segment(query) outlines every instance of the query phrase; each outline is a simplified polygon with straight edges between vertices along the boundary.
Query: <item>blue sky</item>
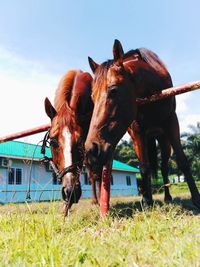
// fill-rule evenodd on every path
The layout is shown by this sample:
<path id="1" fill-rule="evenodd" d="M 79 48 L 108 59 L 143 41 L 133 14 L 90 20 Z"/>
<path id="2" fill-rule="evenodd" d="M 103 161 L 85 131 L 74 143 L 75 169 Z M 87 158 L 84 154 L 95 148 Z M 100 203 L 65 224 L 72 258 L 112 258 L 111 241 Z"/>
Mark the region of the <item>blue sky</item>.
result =
<path id="1" fill-rule="evenodd" d="M 17 0 L 0 1 L 0 85 L 1 99 L 0 112 L 4 115 L 0 117 L 1 131 L 2 135 L 44 124 L 49 122 L 44 112 L 43 101 L 45 96 L 49 96 L 53 100 L 55 90 L 60 78 L 68 69 L 79 69 L 90 71 L 87 60 L 88 55 L 99 63 L 112 57 L 112 48 L 115 37 L 120 40 L 125 51 L 141 47 L 146 47 L 157 53 L 166 64 L 172 76 L 175 85 L 200 79 L 200 27 L 199 18 L 200 2 L 196 0 L 187 1 L 173 0 L 163 1 L 153 0 L 149 1 L 141 0 L 104 0 L 100 1 L 82 0 L 55 0 Z M 177 110 L 182 131 L 185 131 L 188 124 L 195 124 L 200 118 L 200 111 L 199 104 L 200 90 L 177 97 Z M 26 141 L 33 141 L 32 137 L 28 137 Z"/>

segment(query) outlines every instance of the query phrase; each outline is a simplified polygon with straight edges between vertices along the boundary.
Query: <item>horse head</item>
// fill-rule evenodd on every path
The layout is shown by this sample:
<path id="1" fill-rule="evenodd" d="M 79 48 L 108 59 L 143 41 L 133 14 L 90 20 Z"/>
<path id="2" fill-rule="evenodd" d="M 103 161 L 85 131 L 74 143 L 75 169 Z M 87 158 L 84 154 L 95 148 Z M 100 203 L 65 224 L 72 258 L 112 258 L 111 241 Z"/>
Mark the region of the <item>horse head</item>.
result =
<path id="1" fill-rule="evenodd" d="M 67 208 L 71 207 L 73 203 L 78 203 L 82 193 L 79 178 L 84 159 L 84 143 L 88 130 L 92 112 L 93 105 L 91 99 L 91 82 L 92 78 L 88 73 L 84 73 L 80 71 L 70 71 L 63 78 L 56 92 L 55 103 L 56 109 L 46 97 L 45 101 L 45 109 L 46 113 L 51 120 L 51 127 L 49 133 L 50 144 L 52 155 L 52 161 L 57 168 L 59 173 L 58 178 L 62 180 L 62 197 L 67 204 Z"/>
<path id="2" fill-rule="evenodd" d="M 85 145 L 88 164 L 96 176 L 100 178 L 103 166 L 111 163 L 115 147 L 124 134 L 126 133 L 127 129 L 133 120 L 136 113 L 137 107 L 135 103 L 136 101 L 136 96 L 130 71 L 124 64 L 124 53 L 120 42 L 116 40 L 113 47 L 113 60 L 109 60 L 99 65 L 89 58 L 89 63 L 91 68 L 94 73 L 93 89 L 92 96 L 94 104 L 94 108 L 89 130 Z"/>
<path id="3" fill-rule="evenodd" d="M 49 133 L 50 144 L 52 156 L 52 160 L 57 169 L 59 173 L 57 178 L 62 181 L 62 196 L 63 200 L 67 202 L 69 209 L 73 203 L 77 203 L 81 196 L 81 188 L 79 180 L 80 171 L 82 167 L 83 162 L 82 147 L 83 145 L 81 141 L 80 135 L 78 131 L 71 133 L 69 128 L 61 126 L 59 122 L 59 117 L 56 111 L 47 98 L 45 100 L 45 107 L 47 115 L 51 118 L 51 127 Z M 71 166 L 68 173 L 68 168 Z"/>

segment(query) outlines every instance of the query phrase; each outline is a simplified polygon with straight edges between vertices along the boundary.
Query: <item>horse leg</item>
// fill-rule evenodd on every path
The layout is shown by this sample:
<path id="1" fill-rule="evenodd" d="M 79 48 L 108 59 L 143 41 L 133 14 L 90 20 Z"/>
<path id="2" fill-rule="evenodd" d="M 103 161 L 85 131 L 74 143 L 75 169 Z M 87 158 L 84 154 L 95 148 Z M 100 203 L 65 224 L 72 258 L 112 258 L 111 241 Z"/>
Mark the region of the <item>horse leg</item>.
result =
<path id="1" fill-rule="evenodd" d="M 187 182 L 189 189 L 191 193 L 193 204 L 200 208 L 200 195 L 191 172 L 189 164 L 187 159 L 183 151 L 180 140 L 180 136 L 179 125 L 176 113 L 173 113 L 170 118 L 166 122 L 166 131 L 168 134 L 168 136 L 174 151 L 176 155 L 177 164 L 180 169 L 183 173 Z"/>
<path id="2" fill-rule="evenodd" d="M 100 201 L 101 193 L 101 181 L 97 181 L 98 193 L 98 203 Z"/>
<path id="3" fill-rule="evenodd" d="M 98 204 L 98 200 L 96 192 L 96 183 L 92 178 L 91 180 L 92 194 L 92 199 L 91 203 L 94 205 Z"/>
<path id="4" fill-rule="evenodd" d="M 109 210 L 110 194 L 110 181 L 112 169 L 112 162 L 111 165 L 105 166 L 103 167 L 102 176 L 101 186 L 100 197 L 100 208 L 101 216 L 103 217 L 107 215 L 108 215 Z"/>
<path id="5" fill-rule="evenodd" d="M 157 154 L 156 141 L 154 137 L 150 137 L 152 138 L 148 138 L 147 143 L 148 156 L 151 172 L 151 174 L 153 179 L 157 179 L 158 175 L 157 177 L 157 170 L 158 166 L 157 161 L 158 163 Z"/>
<path id="6" fill-rule="evenodd" d="M 140 171 L 142 179 L 142 193 L 143 197 L 142 201 L 145 206 L 151 206 L 153 202 L 152 198 L 151 185 L 151 173 L 149 163 L 146 146 L 146 140 L 140 130 L 138 124 L 135 120 L 131 125 L 128 130 L 128 132 L 132 139 L 136 153 L 140 163 Z"/>
<path id="7" fill-rule="evenodd" d="M 89 171 L 90 183 L 91 183 L 92 191 L 92 199 L 91 203 L 95 205 L 98 204 L 98 200 L 96 190 L 96 183 L 94 179 L 93 180 L 93 175 L 91 171 Z"/>
<path id="8" fill-rule="evenodd" d="M 161 171 L 163 179 L 164 185 L 164 195 L 165 193 L 164 201 L 166 202 L 170 202 L 172 201 L 172 197 L 169 191 L 169 180 L 168 178 L 169 168 L 168 164 L 171 153 L 171 146 L 169 142 L 169 141 L 165 135 L 162 135 L 157 138 L 160 147 L 161 153 Z"/>

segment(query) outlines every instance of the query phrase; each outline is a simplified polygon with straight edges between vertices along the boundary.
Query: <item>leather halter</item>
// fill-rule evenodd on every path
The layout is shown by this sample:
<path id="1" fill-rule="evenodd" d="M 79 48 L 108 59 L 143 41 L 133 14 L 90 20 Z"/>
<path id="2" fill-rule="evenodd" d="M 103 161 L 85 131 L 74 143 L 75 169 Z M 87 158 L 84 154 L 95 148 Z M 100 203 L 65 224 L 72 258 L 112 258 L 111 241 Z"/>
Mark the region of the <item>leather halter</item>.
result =
<path id="1" fill-rule="evenodd" d="M 55 173 L 56 177 L 59 181 L 62 181 L 62 179 L 68 172 L 72 172 L 74 173 L 76 177 L 78 177 L 81 171 L 79 164 L 82 162 L 80 161 L 79 161 L 67 167 L 63 168 L 63 170 L 59 171 L 58 169 L 52 160 L 52 159 L 45 155 L 46 154 L 46 148 L 49 148 L 49 144 L 51 146 L 53 142 L 55 145 L 55 139 L 51 139 L 49 135 L 49 131 L 51 130 L 48 130 L 44 137 L 43 142 L 41 148 L 41 154 L 43 154 L 44 156 L 40 161 L 45 163 L 49 163 L 52 168 L 54 173 Z"/>

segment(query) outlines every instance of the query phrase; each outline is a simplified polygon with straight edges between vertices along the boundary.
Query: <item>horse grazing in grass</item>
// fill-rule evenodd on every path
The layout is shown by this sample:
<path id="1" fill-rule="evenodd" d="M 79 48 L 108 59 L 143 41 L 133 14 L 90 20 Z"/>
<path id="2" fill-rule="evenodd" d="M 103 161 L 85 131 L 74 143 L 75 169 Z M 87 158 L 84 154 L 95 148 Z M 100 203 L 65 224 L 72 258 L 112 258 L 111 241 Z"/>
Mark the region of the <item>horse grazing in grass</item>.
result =
<path id="1" fill-rule="evenodd" d="M 92 96 L 94 104 L 94 108 L 89 130 L 85 145 L 88 165 L 93 172 L 97 179 L 102 177 L 101 196 L 100 207 L 102 214 L 106 214 L 109 209 L 109 182 L 114 150 L 117 144 L 130 126 L 131 128 L 140 163 L 140 168 L 143 184 L 142 188 L 143 200 L 143 204 L 152 205 L 151 176 L 148 155 L 146 144 L 149 136 L 158 136 L 164 134 L 175 152 L 178 166 L 185 176 L 192 196 L 192 200 L 195 205 L 200 208 L 200 196 L 190 170 L 188 162 L 181 146 L 180 139 L 179 125 L 175 109 L 175 97 L 171 96 L 165 99 L 140 106 L 136 105 L 136 98 L 148 97 L 164 89 L 172 86 L 172 80 L 165 66 L 155 53 L 144 48 L 132 50 L 124 54 L 121 43 L 116 39 L 113 48 L 113 60 L 109 60 L 99 65 L 89 58 L 90 66 L 95 75 L 93 83 Z"/>
<path id="2" fill-rule="evenodd" d="M 89 73 L 75 70 L 72 70 L 67 72 L 61 80 L 55 95 L 54 104 L 54 108 L 47 97 L 45 100 L 45 107 L 46 113 L 51 120 L 51 128 L 49 132 L 49 136 L 52 155 L 52 160 L 60 173 L 59 177 L 62 181 L 62 197 L 66 204 L 66 210 L 71 207 L 72 204 L 78 202 L 81 196 L 81 188 L 79 178 L 80 172 L 82 168 L 84 160 L 84 145 L 87 135 L 92 114 L 93 104 L 91 97 L 91 88 L 92 78 Z M 95 187 L 95 183 L 91 182 L 93 189 L 93 201 L 96 203 L 97 199 Z M 68 166 L 72 166 L 72 170 L 70 172 L 66 171 Z M 92 175 L 90 172 L 89 174 L 90 178 Z"/>

